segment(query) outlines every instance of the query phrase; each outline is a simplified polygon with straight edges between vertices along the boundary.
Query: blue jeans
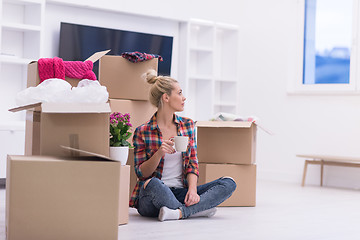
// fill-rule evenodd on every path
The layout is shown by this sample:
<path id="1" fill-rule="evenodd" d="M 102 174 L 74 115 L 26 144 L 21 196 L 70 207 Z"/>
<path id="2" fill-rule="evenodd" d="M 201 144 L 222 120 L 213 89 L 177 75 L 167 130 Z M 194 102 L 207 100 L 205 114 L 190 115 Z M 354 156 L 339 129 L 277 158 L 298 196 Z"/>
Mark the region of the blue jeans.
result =
<path id="1" fill-rule="evenodd" d="M 165 206 L 171 209 L 180 209 L 182 213 L 182 218 L 187 218 L 193 214 L 215 207 L 230 197 L 236 188 L 236 183 L 230 178 L 225 178 L 223 177 L 213 181 L 197 187 L 197 192 L 200 197 L 200 201 L 196 204 L 186 207 L 184 201 L 188 188 L 170 188 L 163 183 L 159 178 L 152 178 L 148 183 L 146 187 L 141 187 L 139 195 L 138 210 L 140 215 L 148 217 L 158 217 L 159 211 L 161 207 Z"/>

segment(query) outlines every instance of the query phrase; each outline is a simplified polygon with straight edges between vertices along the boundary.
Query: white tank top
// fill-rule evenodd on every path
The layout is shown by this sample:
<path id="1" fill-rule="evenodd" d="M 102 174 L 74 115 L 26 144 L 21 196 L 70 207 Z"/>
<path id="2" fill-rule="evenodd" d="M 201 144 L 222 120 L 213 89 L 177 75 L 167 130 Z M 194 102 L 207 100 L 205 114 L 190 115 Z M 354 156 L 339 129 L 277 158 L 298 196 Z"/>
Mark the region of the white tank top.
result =
<path id="1" fill-rule="evenodd" d="M 162 175 L 162 179 L 161 180 L 169 187 L 183 188 L 182 179 L 182 164 L 183 166 L 182 153 L 180 152 L 176 152 L 173 154 L 165 154 L 164 161 L 164 163 Z"/>

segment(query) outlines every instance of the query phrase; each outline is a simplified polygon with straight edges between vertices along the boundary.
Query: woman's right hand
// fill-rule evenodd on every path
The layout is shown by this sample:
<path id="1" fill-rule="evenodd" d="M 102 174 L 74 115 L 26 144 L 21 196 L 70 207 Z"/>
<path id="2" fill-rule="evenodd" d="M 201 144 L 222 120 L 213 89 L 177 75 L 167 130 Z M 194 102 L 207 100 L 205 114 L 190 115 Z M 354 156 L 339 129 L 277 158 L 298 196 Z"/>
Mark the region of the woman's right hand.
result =
<path id="1" fill-rule="evenodd" d="M 166 154 L 166 153 L 171 154 L 175 152 L 175 150 L 173 147 L 174 144 L 172 140 L 164 140 L 161 145 L 160 147 L 151 158 L 146 161 L 145 161 L 140 165 L 140 169 L 142 173 L 143 177 L 147 178 L 148 177 L 152 176 L 152 175 L 158 166 L 161 158 Z"/>
<path id="2" fill-rule="evenodd" d="M 161 145 L 159 149 L 158 150 L 158 151 L 160 154 L 162 158 L 165 154 L 166 153 L 171 154 L 175 153 L 175 149 L 173 148 L 174 144 L 175 143 L 171 140 L 164 140 Z"/>

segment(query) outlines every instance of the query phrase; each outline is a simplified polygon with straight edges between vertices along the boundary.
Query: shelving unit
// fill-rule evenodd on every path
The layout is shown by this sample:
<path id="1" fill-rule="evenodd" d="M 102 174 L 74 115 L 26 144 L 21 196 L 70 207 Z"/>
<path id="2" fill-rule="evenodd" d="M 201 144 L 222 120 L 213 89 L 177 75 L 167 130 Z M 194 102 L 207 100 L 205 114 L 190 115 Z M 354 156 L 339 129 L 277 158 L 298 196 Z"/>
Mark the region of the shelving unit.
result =
<path id="1" fill-rule="evenodd" d="M 0 110 L 6 114 L 8 108 L 15 105 L 14 95 L 26 87 L 26 79 L 27 65 L 30 61 L 39 59 L 42 53 L 41 48 L 43 42 L 44 16 L 45 0 L 0 0 L 0 15 L 1 21 L 0 28 L 0 70 L 1 78 L 0 83 L 4 92 L 0 98 Z M 24 120 L 22 114 L 15 114 L 7 113 L 0 122 L 8 122 Z"/>
<path id="2" fill-rule="evenodd" d="M 33 59 L 38 59 L 41 54 L 42 39 L 44 11 L 45 5 L 45 0 L 1 0 L 1 28 L 0 63 L 29 63 L 26 61 Z"/>
<path id="3" fill-rule="evenodd" d="M 220 112 L 237 113 L 238 83 L 238 75 L 237 71 L 238 57 L 238 30 L 237 26 L 211 22 L 200 20 L 190 20 L 189 22 L 185 22 L 180 25 L 180 33 L 182 45 L 180 52 L 180 58 L 184 62 L 181 69 L 185 69 L 181 73 L 179 77 L 185 81 L 185 89 L 184 93 L 187 97 L 187 101 L 184 115 L 188 116 L 196 120 L 208 120 L 213 117 L 215 113 Z"/>
<path id="4" fill-rule="evenodd" d="M 28 63 L 41 57 L 43 41 L 45 0 L 0 0 L 0 84 L 1 88 L 0 103 L 1 118 L 0 123 L 1 128 L 0 133 L 3 139 L 7 139 L 7 143 L 16 143 L 16 146 L 4 146 L 0 152 L 0 178 L 5 178 L 5 170 L 6 154 L 23 154 L 22 149 L 24 144 L 25 118 L 25 114 L 16 114 L 8 112 L 8 109 L 15 106 L 15 97 L 18 92 L 26 88 L 27 68 Z"/>

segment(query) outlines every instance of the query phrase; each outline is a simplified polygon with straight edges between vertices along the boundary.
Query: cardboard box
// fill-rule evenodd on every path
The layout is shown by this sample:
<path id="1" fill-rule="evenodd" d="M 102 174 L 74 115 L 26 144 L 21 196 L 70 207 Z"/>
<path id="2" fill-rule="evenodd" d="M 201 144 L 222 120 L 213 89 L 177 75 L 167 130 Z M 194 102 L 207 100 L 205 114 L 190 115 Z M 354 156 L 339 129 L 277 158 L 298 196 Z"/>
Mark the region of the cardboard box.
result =
<path id="1" fill-rule="evenodd" d="M 28 64 L 27 84 L 27 87 L 33 87 L 37 86 L 40 82 L 39 74 L 38 69 L 38 63 L 37 61 L 33 61 Z M 110 51 L 111 50 L 107 50 L 105 51 L 97 52 L 95 53 L 87 59 L 85 61 L 89 60 L 93 62 L 95 62 L 98 60 Z M 73 87 L 76 87 L 81 79 L 76 79 L 65 77 L 65 80 L 70 83 Z"/>
<path id="2" fill-rule="evenodd" d="M 127 224 L 129 219 L 129 200 L 130 176 L 131 176 L 130 172 L 130 168 L 129 164 L 124 166 L 120 166 L 120 183 L 119 202 L 118 223 L 120 225 Z"/>
<path id="3" fill-rule="evenodd" d="M 231 197 L 218 206 L 256 206 L 256 164 L 246 165 L 218 164 L 210 164 L 200 163 L 199 166 L 200 175 L 198 183 L 200 185 L 210 182 L 224 176 L 228 176 L 232 177 L 235 181 L 237 185 L 236 189 L 233 193 Z"/>
<path id="4" fill-rule="evenodd" d="M 45 156 L 8 156 L 7 165 L 6 206 L 6 234 L 8 240 L 39 239 L 95 239 L 118 239 L 119 200 L 120 190 L 123 182 L 119 181 L 123 172 L 119 162 L 106 160 L 102 158 L 93 157 L 71 158 L 65 158 Z"/>
<path id="5" fill-rule="evenodd" d="M 122 114 L 127 113 L 131 114 L 130 115 L 130 122 L 133 126 L 131 130 L 132 134 L 135 131 L 136 127 L 137 127 L 145 123 L 150 120 L 153 115 L 157 110 L 157 108 L 152 105 L 149 101 L 133 100 L 111 99 L 109 99 L 110 106 L 111 110 L 111 112 L 121 112 Z"/>
<path id="6" fill-rule="evenodd" d="M 144 100 L 149 100 L 149 92 L 151 85 L 147 83 L 147 82 L 143 75 L 150 69 L 153 69 L 157 71 L 158 65 L 158 59 L 156 58 L 141 62 L 133 63 L 126 59 L 121 56 L 105 56 L 100 59 L 99 66 L 99 80 L 103 86 L 106 86 L 109 93 L 109 98 L 116 99 Z"/>
<path id="7" fill-rule="evenodd" d="M 107 156 L 109 156 L 109 122 L 110 108 L 108 103 L 91 104 L 59 103 L 40 103 L 12 109 L 9 110 L 14 112 L 33 109 L 35 111 L 28 111 L 27 115 L 25 137 L 26 141 L 25 148 L 25 155 L 40 155 L 63 156 L 69 156 L 69 153 L 63 150 L 60 146 L 67 146 Z"/>
<path id="8" fill-rule="evenodd" d="M 225 121 L 200 121 L 196 123 L 197 131 L 197 153 L 199 162 L 210 163 L 219 163 L 242 164 L 252 164 L 256 162 L 256 134 L 257 128 L 256 124 L 249 122 Z"/>

